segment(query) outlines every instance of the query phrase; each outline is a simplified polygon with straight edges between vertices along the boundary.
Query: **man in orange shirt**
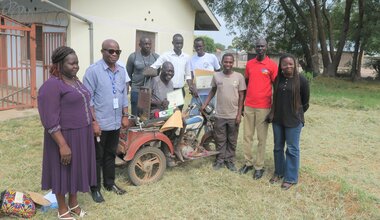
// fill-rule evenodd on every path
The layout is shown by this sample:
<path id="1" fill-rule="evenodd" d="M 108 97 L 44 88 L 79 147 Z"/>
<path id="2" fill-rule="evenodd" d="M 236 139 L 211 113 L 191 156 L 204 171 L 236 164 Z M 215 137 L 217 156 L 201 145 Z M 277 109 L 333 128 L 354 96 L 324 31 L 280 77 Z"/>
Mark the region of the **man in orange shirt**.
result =
<path id="1" fill-rule="evenodd" d="M 245 74 L 247 86 L 244 114 L 244 135 L 243 146 L 245 161 L 245 165 L 239 170 L 240 174 L 244 174 L 255 168 L 253 176 L 254 179 L 260 179 L 264 172 L 265 149 L 268 129 L 268 123 L 264 120 L 270 111 L 272 99 L 272 85 L 277 75 L 277 64 L 266 55 L 267 43 L 265 39 L 261 38 L 255 42 L 255 49 L 257 54 L 255 58 L 247 62 Z M 258 138 L 257 153 L 255 163 L 253 163 L 252 148 L 255 131 L 257 131 L 257 140 Z"/>

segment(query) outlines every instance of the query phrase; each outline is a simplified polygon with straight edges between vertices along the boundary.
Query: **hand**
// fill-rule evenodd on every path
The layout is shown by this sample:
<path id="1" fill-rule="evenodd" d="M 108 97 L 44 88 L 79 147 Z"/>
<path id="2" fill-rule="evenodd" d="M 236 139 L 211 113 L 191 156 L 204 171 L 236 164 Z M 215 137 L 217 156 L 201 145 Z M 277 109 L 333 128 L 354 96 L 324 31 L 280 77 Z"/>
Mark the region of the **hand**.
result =
<path id="1" fill-rule="evenodd" d="M 273 119 L 268 115 L 267 117 L 266 115 L 265 122 L 267 123 L 271 123 Z"/>
<path id="2" fill-rule="evenodd" d="M 163 109 L 167 109 L 169 104 L 169 101 L 166 99 L 164 99 L 161 103 L 161 105 Z"/>
<path id="3" fill-rule="evenodd" d="M 189 87 L 190 93 L 190 95 L 191 93 L 193 97 L 198 97 L 197 89 L 195 84 L 191 84 L 193 85 Z"/>
<path id="4" fill-rule="evenodd" d="M 238 114 L 235 119 L 235 122 L 238 126 L 241 122 L 241 114 Z"/>
<path id="5" fill-rule="evenodd" d="M 200 108 L 201 112 L 204 112 L 204 108 L 205 109 L 207 105 L 204 104 L 206 103 L 204 103 L 201 108 L 201 110 Z"/>
<path id="6" fill-rule="evenodd" d="M 61 160 L 60 160 L 63 165 L 69 165 L 71 162 L 71 150 L 67 144 L 66 145 L 60 146 L 59 149 Z"/>
<path id="7" fill-rule="evenodd" d="M 129 121 L 128 117 L 122 117 L 122 128 L 127 129 L 129 126 Z"/>
<path id="8" fill-rule="evenodd" d="M 93 127 L 94 135 L 97 137 L 101 135 L 101 130 L 99 124 L 98 125 L 97 121 L 93 121 L 93 125 L 92 123 Z"/>

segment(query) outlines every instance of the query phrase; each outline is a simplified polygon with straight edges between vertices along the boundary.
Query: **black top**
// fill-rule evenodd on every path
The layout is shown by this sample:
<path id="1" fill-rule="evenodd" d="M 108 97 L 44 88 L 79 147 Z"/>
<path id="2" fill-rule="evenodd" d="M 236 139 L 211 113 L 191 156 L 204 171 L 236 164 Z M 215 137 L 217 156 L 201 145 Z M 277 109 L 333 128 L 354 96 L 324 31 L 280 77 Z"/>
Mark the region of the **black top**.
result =
<path id="1" fill-rule="evenodd" d="M 300 91 L 301 105 L 299 109 L 297 114 L 296 111 L 293 111 L 293 102 L 294 96 L 293 98 L 292 90 L 295 78 L 287 78 L 280 74 L 277 76 L 280 77 L 278 85 L 274 92 L 275 93 L 273 103 L 274 101 L 274 115 L 273 122 L 281 125 L 287 127 L 297 127 L 300 123 L 304 123 L 304 112 L 306 112 L 309 106 L 309 97 L 310 93 L 308 81 L 303 75 L 299 75 L 300 79 Z"/>

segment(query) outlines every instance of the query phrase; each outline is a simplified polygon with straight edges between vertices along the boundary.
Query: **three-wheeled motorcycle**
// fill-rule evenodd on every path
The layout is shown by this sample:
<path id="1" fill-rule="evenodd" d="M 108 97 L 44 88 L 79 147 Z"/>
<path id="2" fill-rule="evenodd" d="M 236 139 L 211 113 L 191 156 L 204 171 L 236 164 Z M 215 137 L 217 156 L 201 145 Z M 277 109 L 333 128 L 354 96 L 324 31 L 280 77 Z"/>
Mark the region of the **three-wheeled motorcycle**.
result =
<path id="1" fill-rule="evenodd" d="M 136 125 L 126 130 L 121 130 L 120 139 L 118 150 L 120 157 L 126 165 L 128 176 L 133 185 L 138 185 L 147 184 L 155 182 L 162 178 L 167 166 L 172 167 L 184 162 L 219 154 L 216 150 L 215 141 L 213 135 L 213 121 L 215 112 L 212 107 L 207 107 L 205 111 L 201 111 L 201 102 L 190 105 L 183 113 L 177 109 L 172 116 L 152 119 L 148 119 L 144 121 L 139 117 L 134 116 L 130 116 L 130 120 Z M 194 110 L 202 113 L 194 115 L 192 113 Z"/>

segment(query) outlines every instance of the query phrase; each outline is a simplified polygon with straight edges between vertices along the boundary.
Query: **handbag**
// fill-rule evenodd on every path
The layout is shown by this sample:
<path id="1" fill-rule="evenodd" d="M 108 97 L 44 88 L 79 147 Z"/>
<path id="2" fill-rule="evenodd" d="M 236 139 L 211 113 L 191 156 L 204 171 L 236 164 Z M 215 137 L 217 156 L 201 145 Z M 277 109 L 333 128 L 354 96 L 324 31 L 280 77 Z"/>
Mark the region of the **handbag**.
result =
<path id="1" fill-rule="evenodd" d="M 34 216 L 36 212 L 36 208 L 34 203 L 32 199 L 29 194 L 15 191 L 13 190 L 6 190 L 1 193 L 0 199 L 1 205 L 0 213 L 1 212 L 2 212 L 6 215 L 11 216 L 15 216 L 25 218 L 30 218 Z"/>

